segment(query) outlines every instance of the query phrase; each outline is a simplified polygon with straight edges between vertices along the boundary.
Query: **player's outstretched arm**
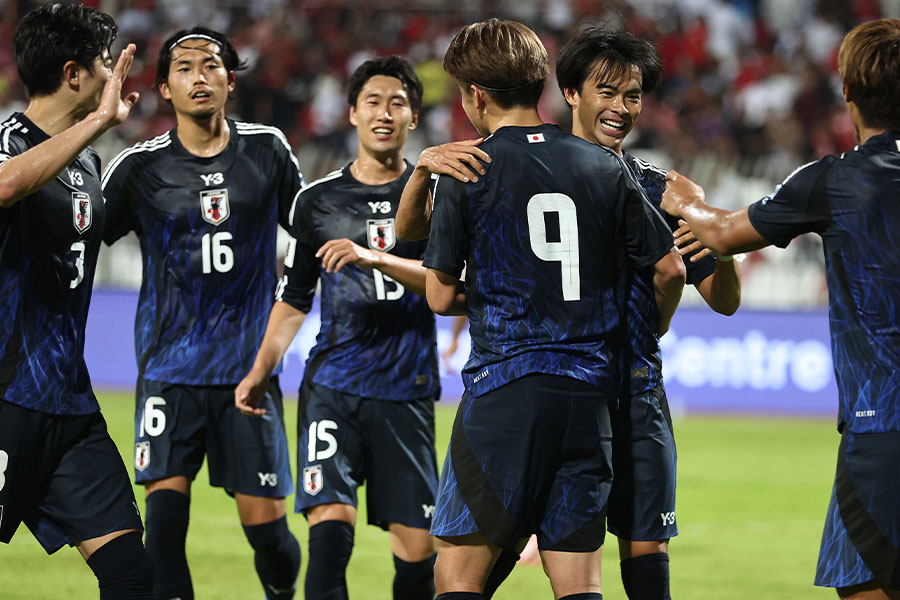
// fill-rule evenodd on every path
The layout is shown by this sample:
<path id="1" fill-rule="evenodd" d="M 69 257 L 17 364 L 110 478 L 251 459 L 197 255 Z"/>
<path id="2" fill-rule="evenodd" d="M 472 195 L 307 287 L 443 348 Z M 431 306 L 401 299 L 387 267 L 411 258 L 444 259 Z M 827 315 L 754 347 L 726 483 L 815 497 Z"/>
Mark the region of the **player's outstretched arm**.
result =
<path id="1" fill-rule="evenodd" d="M 729 255 L 756 250 L 770 245 L 751 224 L 747 207 L 734 212 L 709 206 L 705 201 L 705 193 L 702 188 L 686 177 L 674 171 L 669 171 L 666 177 L 667 181 L 666 190 L 663 194 L 661 208 L 671 215 L 685 219 L 699 242 L 717 255 Z"/>
<path id="2" fill-rule="evenodd" d="M 235 388 L 235 405 L 242 413 L 253 416 L 259 416 L 266 413 L 265 409 L 257 408 L 268 387 L 268 382 L 275 367 L 282 358 L 306 317 L 306 313 L 299 310 L 287 303 L 278 301 L 271 309 L 265 334 L 250 372 Z"/>
<path id="3" fill-rule="evenodd" d="M 322 265 L 328 273 L 338 272 L 349 263 L 368 269 L 377 269 L 384 274 L 398 282 L 410 291 L 421 295 L 425 295 L 425 270 L 421 260 L 405 258 L 393 255 L 386 252 L 375 251 L 361 246 L 345 238 L 329 240 L 316 251 L 316 257 L 322 259 Z"/>
<path id="4" fill-rule="evenodd" d="M 439 315 L 448 316 L 465 315 L 467 311 L 466 297 L 462 283 L 457 277 L 439 270 L 428 268 L 426 275 L 426 299 L 432 311 Z"/>
<path id="5" fill-rule="evenodd" d="M 737 262 L 730 256 L 718 256 L 715 271 L 694 285 L 711 309 L 719 313 L 730 316 L 739 309 L 741 298 L 741 280 Z M 690 255 L 689 261 L 695 262 L 712 253 L 709 249 L 702 246 L 696 238 L 687 222 L 680 218 L 679 227 L 674 233 L 675 243 L 682 257 Z"/>
<path id="6" fill-rule="evenodd" d="M 655 297 L 660 314 L 660 320 L 658 334 L 662 335 L 667 331 L 681 298 L 686 277 L 686 271 L 680 255 L 675 247 L 654 265 L 654 276 L 653 281 Z"/>
<path id="7" fill-rule="evenodd" d="M 89 145 L 110 128 L 124 121 L 140 96 L 135 91 L 122 98 L 122 86 L 132 63 L 135 50 L 134 44 L 129 44 L 121 53 L 110 79 L 105 86 L 98 108 L 78 123 L 23 153 L 11 158 L 0 165 L 0 207 L 8 207 L 40 189 L 53 179 Z"/>
<path id="8" fill-rule="evenodd" d="M 430 191 L 431 175 L 435 174 L 452 176 L 462 182 L 478 182 L 478 174 L 483 175 L 487 172 L 482 164 L 491 160 L 487 153 L 477 147 L 484 139 L 478 139 L 455 142 L 427 148 L 421 153 L 415 169 L 403 191 L 396 216 L 396 229 L 398 238 L 402 240 L 418 241 L 428 237 L 430 229 L 430 216 L 431 210 Z"/>

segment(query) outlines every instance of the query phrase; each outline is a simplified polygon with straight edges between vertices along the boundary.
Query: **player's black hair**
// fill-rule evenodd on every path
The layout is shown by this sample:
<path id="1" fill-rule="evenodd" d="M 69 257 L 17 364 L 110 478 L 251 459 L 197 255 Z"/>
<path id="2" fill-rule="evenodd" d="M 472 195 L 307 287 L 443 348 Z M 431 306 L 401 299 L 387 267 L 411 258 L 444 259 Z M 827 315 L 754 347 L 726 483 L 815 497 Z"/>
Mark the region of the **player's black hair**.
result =
<path id="1" fill-rule="evenodd" d="M 658 51 L 650 41 L 636 37 L 629 32 L 606 27 L 589 27 L 576 36 L 562 48 L 557 59 L 556 72 L 557 80 L 560 90 L 573 89 L 581 93 L 584 82 L 593 74 L 597 73 L 609 81 L 617 81 L 627 74 L 633 68 L 637 68 L 641 75 L 641 88 L 644 93 L 651 93 L 660 82 L 662 71 L 662 62 Z"/>
<path id="2" fill-rule="evenodd" d="M 241 60 L 235 48 L 228 38 L 223 34 L 198 25 L 189 30 L 185 29 L 175 32 L 164 41 L 160 49 L 157 63 L 155 83 L 157 87 L 162 83 L 167 81 L 171 62 L 172 51 L 181 39 L 192 36 L 196 36 L 201 39 L 210 37 L 221 49 L 221 59 L 226 70 L 230 72 L 246 69 L 246 61 Z"/>
<path id="3" fill-rule="evenodd" d="M 348 85 L 348 103 L 355 108 L 360 93 L 365 84 L 371 77 L 379 75 L 397 78 L 401 81 L 408 96 L 411 107 L 414 113 L 420 110 L 422 103 L 423 87 L 411 64 L 404 58 L 395 55 L 386 57 L 381 57 L 369 60 L 360 65 L 349 78 Z"/>
<path id="4" fill-rule="evenodd" d="M 18 74 L 25 87 L 29 97 L 52 95 L 62 86 L 62 68 L 69 61 L 73 61 L 93 74 L 94 60 L 108 52 L 118 32 L 115 22 L 109 15 L 85 6 L 55 3 L 42 6 L 31 11 L 18 23 L 13 36 L 13 47 Z"/>

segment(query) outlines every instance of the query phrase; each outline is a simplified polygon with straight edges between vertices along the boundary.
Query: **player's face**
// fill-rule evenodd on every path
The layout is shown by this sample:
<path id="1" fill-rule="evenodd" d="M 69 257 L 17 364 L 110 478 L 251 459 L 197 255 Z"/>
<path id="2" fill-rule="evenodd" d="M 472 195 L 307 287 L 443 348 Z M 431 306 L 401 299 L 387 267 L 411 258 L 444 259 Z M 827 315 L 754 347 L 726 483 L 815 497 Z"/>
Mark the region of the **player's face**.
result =
<path id="1" fill-rule="evenodd" d="M 636 69 L 632 69 L 622 77 L 615 81 L 609 79 L 602 69 L 595 69 L 584 82 L 581 91 L 567 89 L 565 93 L 567 100 L 573 108 L 573 134 L 594 143 L 609 147 L 621 155 L 623 141 L 634 126 L 641 112 L 642 106 L 642 96 L 640 74 Z"/>
<path id="2" fill-rule="evenodd" d="M 108 51 L 104 51 L 101 55 L 95 58 L 93 64 L 93 73 L 89 73 L 86 69 L 82 70 L 80 76 L 80 95 L 82 99 L 79 104 L 84 107 L 85 112 L 91 112 L 99 107 L 101 97 L 106 84 L 111 77 L 112 69 L 112 64 L 110 55 Z"/>
<path id="3" fill-rule="evenodd" d="M 360 145 L 362 150 L 374 156 L 397 153 L 402 149 L 409 132 L 416 127 L 418 115 L 412 110 L 407 93 L 401 81 L 395 77 L 376 75 L 368 79 L 361 89 L 355 107 L 350 108 L 350 121 L 357 131 Z"/>
<path id="4" fill-rule="evenodd" d="M 161 95 L 166 99 L 171 101 L 176 113 L 199 118 L 208 118 L 223 111 L 229 94 L 234 89 L 235 73 L 227 71 L 222 61 L 220 46 L 205 39 L 188 39 L 171 50 L 171 60 L 167 80 L 161 83 L 159 87 Z"/>

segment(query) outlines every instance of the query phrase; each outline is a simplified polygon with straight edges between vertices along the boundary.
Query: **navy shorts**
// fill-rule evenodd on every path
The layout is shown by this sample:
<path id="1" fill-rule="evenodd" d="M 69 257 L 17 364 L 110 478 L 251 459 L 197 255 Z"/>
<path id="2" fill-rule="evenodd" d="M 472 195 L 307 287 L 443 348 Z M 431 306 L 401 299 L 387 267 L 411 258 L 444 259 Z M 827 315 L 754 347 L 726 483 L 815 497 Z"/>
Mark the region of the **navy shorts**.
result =
<path id="1" fill-rule="evenodd" d="M 678 534 L 675 516 L 676 452 L 671 417 L 664 389 L 661 385 L 650 391 L 621 401 L 612 414 L 613 428 L 613 468 L 615 476 L 610 496 L 607 522 L 609 531 L 621 540 L 642 541 L 666 540 Z"/>
<path id="2" fill-rule="evenodd" d="M 125 466 L 119 452 L 107 431 L 105 420 L 100 412 L 81 416 L 59 415 L 37 412 L 0 400 L 0 541 L 8 544 L 21 521 L 25 523 L 49 555 L 65 545 L 73 545 L 117 531 L 144 529 Z"/>
<path id="3" fill-rule="evenodd" d="M 427 530 L 431 526 L 437 483 L 433 400 L 393 401 L 365 398 L 317 385 L 306 379 L 301 386 L 298 425 L 298 489 L 295 506 L 297 513 L 325 503 L 339 503 L 357 506 L 357 490 L 365 481 L 368 523 L 387 529 L 391 522 Z"/>
<path id="4" fill-rule="evenodd" d="M 244 415 L 234 406 L 234 386 L 191 386 L 143 380 L 139 385 L 135 417 L 135 447 L 134 462 L 136 483 L 143 483 L 175 476 L 184 476 L 193 481 L 206 455 L 211 485 L 224 488 L 229 494 L 239 493 L 253 496 L 282 498 L 293 492 L 286 432 L 284 426 L 282 398 L 277 377 L 270 379 L 268 391 L 259 406 L 268 410 L 262 417 Z"/>
<path id="5" fill-rule="evenodd" d="M 819 555 L 815 585 L 838 588 L 848 587 L 876 580 L 884 587 L 900 589 L 900 432 L 856 434 L 845 431 L 841 441 L 833 490 L 829 506 Z"/>
<path id="6" fill-rule="evenodd" d="M 602 545 L 605 535 L 605 509 L 612 482 L 610 395 L 601 389 L 571 378 L 547 375 L 529 375 L 476 398 L 466 394 L 459 406 L 441 479 L 432 532 L 436 536 L 449 537 L 480 533 L 501 548 L 513 550 L 521 539 L 537 533 L 539 549 L 573 552 L 592 552 Z"/>

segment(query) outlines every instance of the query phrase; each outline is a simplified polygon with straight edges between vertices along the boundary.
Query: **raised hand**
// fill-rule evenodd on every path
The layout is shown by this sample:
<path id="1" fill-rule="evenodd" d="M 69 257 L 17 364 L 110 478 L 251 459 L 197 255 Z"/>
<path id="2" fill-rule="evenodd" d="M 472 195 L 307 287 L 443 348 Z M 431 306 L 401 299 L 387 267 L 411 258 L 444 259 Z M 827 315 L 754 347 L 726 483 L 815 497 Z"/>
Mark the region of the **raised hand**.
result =
<path id="1" fill-rule="evenodd" d="M 104 88 L 97 111 L 109 128 L 119 124 L 126 120 L 132 108 L 139 99 L 139 93 L 133 91 L 122 99 L 122 88 L 134 59 L 134 54 L 137 47 L 133 44 L 128 44 L 126 48 L 122 51 L 113 70 L 110 78 Z"/>

